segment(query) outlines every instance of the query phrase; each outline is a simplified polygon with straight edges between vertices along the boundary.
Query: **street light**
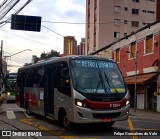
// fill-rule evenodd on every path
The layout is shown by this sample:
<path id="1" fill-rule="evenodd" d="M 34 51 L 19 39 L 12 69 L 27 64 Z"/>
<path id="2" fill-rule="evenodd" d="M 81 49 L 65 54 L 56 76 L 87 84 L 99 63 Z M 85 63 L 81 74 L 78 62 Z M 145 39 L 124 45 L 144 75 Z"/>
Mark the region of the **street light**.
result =
<path id="1" fill-rule="evenodd" d="M 137 68 L 138 60 L 137 62 L 138 58 L 138 51 L 136 51 L 134 62 L 135 64 L 135 86 L 134 99 L 134 112 L 136 112 L 137 104 Z M 126 53 L 130 53 L 132 56 L 133 57 L 134 57 L 133 53 L 129 51 L 126 51 Z"/>
<path id="2" fill-rule="evenodd" d="M 9 56 L 4 56 L 5 58 L 10 57 L 16 55 L 25 51 L 33 51 L 29 49 L 24 49 L 26 50 L 23 50 L 19 52 L 13 54 Z"/>

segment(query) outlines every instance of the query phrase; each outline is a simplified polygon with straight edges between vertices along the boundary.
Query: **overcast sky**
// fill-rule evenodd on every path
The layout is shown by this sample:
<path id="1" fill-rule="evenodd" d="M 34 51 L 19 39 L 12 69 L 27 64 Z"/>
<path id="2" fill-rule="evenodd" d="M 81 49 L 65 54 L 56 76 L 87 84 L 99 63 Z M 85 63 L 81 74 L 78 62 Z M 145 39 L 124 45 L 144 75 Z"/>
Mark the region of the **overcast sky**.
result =
<path id="1" fill-rule="evenodd" d="M 85 5 L 85 1 L 87 0 L 34 0 L 26 6 L 19 14 L 20 15 L 41 16 L 42 18 L 41 28 L 41 32 L 22 31 L 16 30 L 11 30 L 10 27 L 10 23 L 8 23 L 4 26 L 0 28 L 0 39 L 3 40 L 3 51 L 4 51 L 3 55 L 10 55 L 21 51 L 26 49 L 30 49 L 33 51 L 26 51 L 22 53 L 16 55 L 7 60 L 10 65 L 22 65 L 25 63 L 31 62 L 31 58 L 33 54 L 34 55 L 40 56 L 41 53 L 45 51 L 46 52 L 50 52 L 51 50 L 55 50 L 61 53 L 62 55 L 63 51 L 63 44 L 64 38 L 61 36 L 75 36 L 75 37 L 79 44 L 80 41 L 82 37 L 85 37 L 85 24 L 67 24 L 62 22 L 75 23 L 85 23 L 85 11 L 86 13 Z M 13 13 L 23 4 L 24 4 L 24 0 L 21 0 L 9 13 L 6 17 L 10 16 Z M 16 69 L 10 68 L 8 68 L 12 71 L 16 71 Z"/>

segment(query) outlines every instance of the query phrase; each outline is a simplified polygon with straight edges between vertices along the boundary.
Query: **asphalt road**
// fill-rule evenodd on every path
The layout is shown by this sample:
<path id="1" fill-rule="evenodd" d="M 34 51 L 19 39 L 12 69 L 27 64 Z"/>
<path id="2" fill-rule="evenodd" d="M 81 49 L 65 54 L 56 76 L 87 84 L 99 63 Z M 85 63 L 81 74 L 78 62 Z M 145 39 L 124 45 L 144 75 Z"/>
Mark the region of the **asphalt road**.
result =
<path id="1" fill-rule="evenodd" d="M 38 115 L 30 116 L 26 115 L 25 110 L 20 108 L 14 103 L 6 103 L 6 100 L 1 104 L 0 109 L 0 131 L 3 131 L 7 129 L 9 131 L 19 131 L 26 135 L 32 131 L 36 132 L 38 136 L 39 137 L 35 136 L 29 138 L 50 138 L 77 139 L 81 139 L 81 138 L 85 139 L 89 139 L 118 138 L 116 139 L 123 138 L 136 139 L 147 138 L 152 139 L 156 138 L 156 139 L 160 138 L 160 113 L 150 111 L 146 111 L 138 110 L 134 114 L 132 107 L 130 110 L 130 116 L 128 120 L 124 121 L 116 122 L 113 126 L 112 128 L 106 128 L 105 125 L 100 124 L 96 125 L 90 124 L 80 125 L 76 125 L 73 131 L 67 131 L 61 127 L 61 126 L 57 121 L 48 119 Z M 44 136 L 41 137 L 39 133 L 40 133 Z M 11 138 L 16 138 L 12 136 Z M 134 135 L 136 136 L 131 136 Z"/>

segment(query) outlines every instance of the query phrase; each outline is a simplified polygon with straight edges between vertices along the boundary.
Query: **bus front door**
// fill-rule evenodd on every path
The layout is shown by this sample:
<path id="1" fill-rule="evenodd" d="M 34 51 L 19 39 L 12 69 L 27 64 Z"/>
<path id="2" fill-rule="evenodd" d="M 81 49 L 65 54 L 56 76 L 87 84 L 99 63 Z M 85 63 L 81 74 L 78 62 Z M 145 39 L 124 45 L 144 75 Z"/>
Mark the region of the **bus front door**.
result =
<path id="1" fill-rule="evenodd" d="M 46 77 L 46 82 L 45 86 L 46 90 L 45 96 L 46 94 L 45 99 L 45 114 L 51 116 L 54 114 L 54 69 L 52 68 L 48 69 L 47 68 Z"/>

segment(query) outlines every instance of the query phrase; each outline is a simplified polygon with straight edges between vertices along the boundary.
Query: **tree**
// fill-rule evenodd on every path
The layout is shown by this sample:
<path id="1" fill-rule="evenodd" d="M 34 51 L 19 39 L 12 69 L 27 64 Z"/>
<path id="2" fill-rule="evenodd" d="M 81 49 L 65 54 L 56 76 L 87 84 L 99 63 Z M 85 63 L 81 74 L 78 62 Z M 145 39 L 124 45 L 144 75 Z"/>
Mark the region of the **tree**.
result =
<path id="1" fill-rule="evenodd" d="M 47 55 L 45 52 L 42 52 L 40 56 L 40 58 L 41 60 L 46 59 Z"/>
<path id="2" fill-rule="evenodd" d="M 60 56 L 59 52 L 52 50 L 50 50 L 52 51 L 47 54 L 47 58 L 55 57 L 59 57 Z"/>
<path id="3" fill-rule="evenodd" d="M 51 51 L 47 53 L 43 52 L 41 53 L 40 57 L 35 56 L 34 59 L 34 63 L 35 63 L 41 60 L 47 59 L 53 57 L 60 57 L 60 53 L 54 50 L 51 50 Z"/>

